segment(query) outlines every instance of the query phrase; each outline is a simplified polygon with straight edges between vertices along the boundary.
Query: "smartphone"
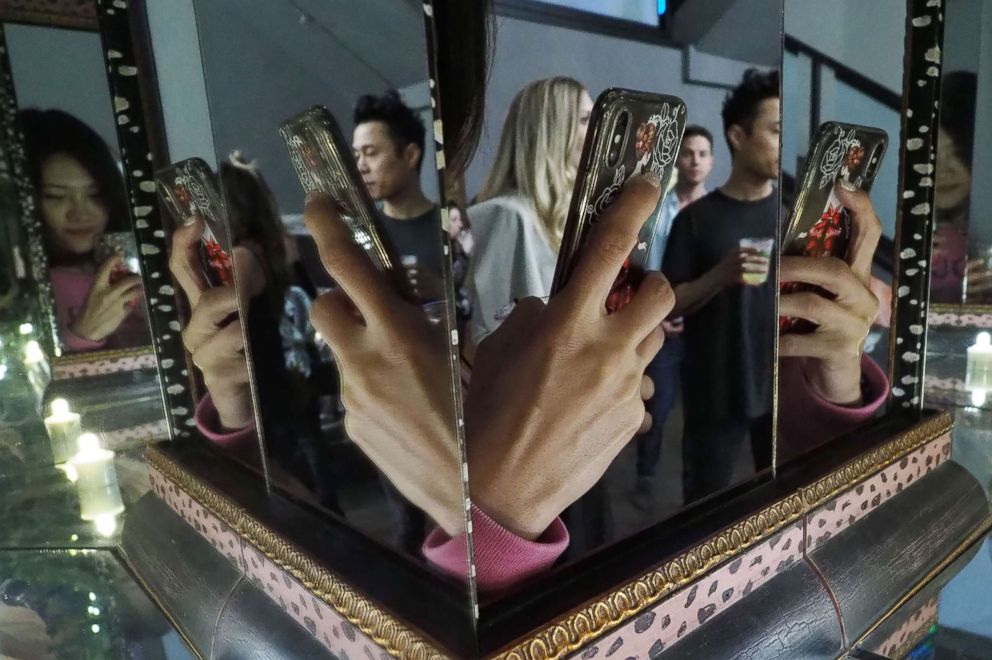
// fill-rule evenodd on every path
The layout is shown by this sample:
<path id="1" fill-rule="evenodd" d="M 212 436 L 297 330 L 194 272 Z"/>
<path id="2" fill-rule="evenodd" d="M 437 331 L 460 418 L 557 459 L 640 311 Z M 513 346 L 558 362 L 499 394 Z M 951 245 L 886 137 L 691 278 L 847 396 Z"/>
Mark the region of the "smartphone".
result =
<path id="1" fill-rule="evenodd" d="M 292 163 L 303 188 L 307 193 L 320 192 L 329 195 L 337 205 L 343 220 L 350 230 L 353 241 L 365 250 L 373 264 L 388 277 L 403 297 L 414 303 L 418 302 L 396 250 L 382 226 L 379 214 L 358 171 L 352 150 L 330 112 L 324 106 L 316 106 L 284 122 L 280 127 L 279 132 L 286 144 Z"/>
<path id="2" fill-rule="evenodd" d="M 129 274 L 140 274 L 139 260 L 134 235 L 129 232 L 107 232 L 101 235 L 94 248 L 94 258 L 98 264 L 102 264 L 109 258 L 116 255 L 121 257 L 121 263 L 110 273 L 110 284 L 116 283 Z"/>
<path id="3" fill-rule="evenodd" d="M 155 176 L 160 199 L 172 215 L 178 226 L 190 226 L 200 217 L 204 222 L 204 229 L 199 248 L 202 271 L 210 287 L 230 285 L 234 282 L 231 238 L 226 218 L 226 205 L 220 191 L 217 177 L 206 162 L 198 158 L 190 158 L 158 171 Z"/>
<path id="4" fill-rule="evenodd" d="M 551 291 L 552 296 L 567 284 L 590 233 L 604 212 L 616 200 L 628 178 L 652 171 L 660 177 L 662 190 L 668 191 L 674 171 L 674 164 L 681 142 L 686 123 L 686 104 L 678 97 L 614 88 L 603 91 L 595 102 L 581 157 Z M 664 194 L 641 229 L 637 243 L 619 272 L 606 302 L 607 311 L 611 313 L 620 309 L 629 302 L 644 276 L 650 248 L 653 242 Z"/>
<path id="5" fill-rule="evenodd" d="M 868 192 L 878 172 L 888 143 L 887 133 L 882 129 L 838 122 L 826 122 L 820 126 L 810 147 L 789 220 L 784 227 L 781 254 L 787 256 L 834 257 L 847 260 L 851 239 L 852 221 L 849 211 L 841 205 L 834 188 L 840 182 Z M 779 317 L 780 333 L 808 333 L 814 331 L 817 325 L 803 319 Z M 803 283 L 787 282 L 781 284 L 780 292 L 814 291 L 826 297 L 833 295 L 821 287 Z"/>

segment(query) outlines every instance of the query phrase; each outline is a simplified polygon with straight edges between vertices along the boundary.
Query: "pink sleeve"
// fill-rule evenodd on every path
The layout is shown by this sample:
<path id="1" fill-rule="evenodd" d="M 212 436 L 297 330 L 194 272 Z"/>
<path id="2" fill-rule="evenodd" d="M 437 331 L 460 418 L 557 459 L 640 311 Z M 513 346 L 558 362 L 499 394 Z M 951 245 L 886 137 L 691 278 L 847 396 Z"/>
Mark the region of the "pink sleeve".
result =
<path id="1" fill-rule="evenodd" d="M 255 424 L 250 424 L 244 428 L 232 431 L 224 430 L 209 392 L 197 405 L 195 413 L 195 422 L 200 433 L 213 443 L 224 449 L 246 456 L 254 453 L 256 446 Z"/>
<path id="2" fill-rule="evenodd" d="M 862 358 L 862 383 L 863 405 L 859 407 L 844 407 L 825 400 L 811 389 L 801 369 L 801 359 L 785 358 L 780 361 L 778 442 L 779 462 L 787 460 L 851 430 L 873 417 L 887 399 L 889 386 L 887 378 L 879 365 L 866 354 Z"/>
<path id="3" fill-rule="evenodd" d="M 569 541 L 568 531 L 559 517 L 536 541 L 530 541 L 516 535 L 499 525 L 474 504 L 471 509 L 477 585 L 480 591 L 497 591 L 511 586 L 533 575 L 547 570 L 567 548 Z M 439 528 L 435 528 L 428 536 L 423 545 L 423 552 L 428 561 L 450 575 L 465 578 L 467 573 L 467 561 L 466 534 L 455 538 L 449 537 Z"/>
<path id="4" fill-rule="evenodd" d="M 62 339 L 68 352 L 79 352 L 99 350 L 106 345 L 107 339 L 96 341 L 90 340 L 80 336 L 75 333 L 69 328 L 68 324 L 62 324 L 61 329 Z"/>

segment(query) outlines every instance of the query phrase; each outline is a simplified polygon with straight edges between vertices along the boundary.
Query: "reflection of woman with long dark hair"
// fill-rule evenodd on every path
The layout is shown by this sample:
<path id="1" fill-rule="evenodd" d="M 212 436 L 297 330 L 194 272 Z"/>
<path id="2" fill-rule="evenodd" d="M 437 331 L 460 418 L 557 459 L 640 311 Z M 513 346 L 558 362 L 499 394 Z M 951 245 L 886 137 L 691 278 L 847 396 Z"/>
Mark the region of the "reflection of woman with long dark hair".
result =
<path id="1" fill-rule="evenodd" d="M 287 255 L 287 237 L 274 195 L 254 164 L 247 162 L 239 152 L 234 152 L 219 168 L 233 244 L 251 252 L 255 259 L 241 262 L 257 264 L 262 272 L 260 290 L 253 296 L 247 313 L 252 355 L 260 399 L 266 403 L 262 410 L 268 451 L 286 472 L 300 478 L 325 506 L 340 513 L 327 445 L 321 434 L 317 396 L 337 393 L 337 384 L 333 366 L 324 362 L 317 351 L 312 327 L 308 321 L 311 299 L 297 283 Z M 259 278 L 240 271 L 236 274 L 240 282 Z"/>
<path id="2" fill-rule="evenodd" d="M 117 270 L 122 267 L 120 256 L 112 256 L 97 264 L 93 250 L 105 232 L 130 231 L 128 208 L 122 176 L 109 147 L 93 129 L 71 115 L 59 110 L 27 109 L 18 114 L 25 135 L 30 177 L 36 195 L 58 322 L 62 339 L 69 351 L 78 351 L 135 346 L 150 343 L 146 321 L 139 301 L 142 296 L 140 276 L 132 275 L 118 277 Z"/>
<path id="3" fill-rule="evenodd" d="M 241 309 L 240 318 L 218 325 L 213 319 L 224 319 L 237 311 L 238 302 L 232 287 L 207 288 L 205 282 L 190 281 L 190 273 L 195 273 L 190 247 L 198 243 L 202 225 L 178 228 L 173 235 L 172 269 L 191 304 L 192 314 L 183 337 L 201 373 L 210 396 L 201 401 L 196 414 L 198 426 L 207 437 L 236 451 L 254 446 L 253 411 L 242 342 L 241 319 L 246 321 L 259 398 L 266 403 L 261 412 L 268 451 L 281 469 L 279 479 L 291 474 L 309 488 L 323 505 L 339 511 L 326 443 L 322 440 L 316 396 L 337 393 L 336 379 L 327 375 L 334 369 L 323 361 L 316 348 L 312 328 L 306 321 L 311 298 L 294 282 L 294 274 L 287 257 L 286 236 L 274 196 L 256 167 L 236 152 L 218 167 L 234 249 L 239 294 L 247 309 Z"/>

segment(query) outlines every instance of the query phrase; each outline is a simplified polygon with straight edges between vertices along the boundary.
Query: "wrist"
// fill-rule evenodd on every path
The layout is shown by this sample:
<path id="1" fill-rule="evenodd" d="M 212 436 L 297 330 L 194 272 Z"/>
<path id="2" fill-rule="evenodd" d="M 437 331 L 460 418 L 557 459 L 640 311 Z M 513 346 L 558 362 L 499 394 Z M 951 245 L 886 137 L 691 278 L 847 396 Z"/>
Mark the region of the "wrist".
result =
<path id="1" fill-rule="evenodd" d="M 77 321 L 76 323 L 69 326 L 69 330 L 78 337 L 87 341 L 94 342 L 102 341 L 106 335 L 101 335 L 99 332 L 95 331 L 82 321 Z"/>
<path id="2" fill-rule="evenodd" d="M 218 419 L 224 431 L 235 431 L 245 428 L 254 422 L 254 412 L 251 403 L 250 392 L 247 391 L 247 387 L 228 390 L 216 387 L 212 387 L 208 383 L 207 388 L 210 393 L 217 413 Z"/>
<path id="3" fill-rule="evenodd" d="M 484 488 L 472 487 L 472 504 L 485 512 L 489 518 L 508 531 L 517 536 L 530 541 L 537 540 L 555 517 L 548 518 L 547 522 L 542 524 L 542 520 L 546 518 L 540 511 L 538 506 L 528 507 L 519 507 L 514 504 L 512 495 L 496 496 L 487 496 Z"/>
<path id="4" fill-rule="evenodd" d="M 802 370 L 806 382 L 814 394 L 835 405 L 847 407 L 857 407 L 863 404 L 863 397 L 861 383 L 861 357 L 842 360 L 825 361 L 811 358 L 804 361 Z"/>

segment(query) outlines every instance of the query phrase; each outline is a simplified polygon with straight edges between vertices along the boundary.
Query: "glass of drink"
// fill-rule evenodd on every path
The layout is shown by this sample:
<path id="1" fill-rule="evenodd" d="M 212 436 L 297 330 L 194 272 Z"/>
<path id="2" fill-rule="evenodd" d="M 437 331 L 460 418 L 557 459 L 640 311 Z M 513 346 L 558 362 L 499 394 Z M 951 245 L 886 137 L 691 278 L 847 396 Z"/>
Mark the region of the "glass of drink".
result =
<path id="1" fill-rule="evenodd" d="M 765 258 L 764 264 L 760 266 L 754 263 L 746 263 L 743 275 L 743 279 L 746 284 L 755 286 L 763 284 L 767 281 L 769 273 L 771 256 L 774 245 L 774 238 L 769 237 L 765 238 L 740 238 L 739 243 L 740 249 L 748 249 L 757 256 Z"/>

